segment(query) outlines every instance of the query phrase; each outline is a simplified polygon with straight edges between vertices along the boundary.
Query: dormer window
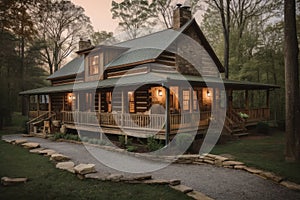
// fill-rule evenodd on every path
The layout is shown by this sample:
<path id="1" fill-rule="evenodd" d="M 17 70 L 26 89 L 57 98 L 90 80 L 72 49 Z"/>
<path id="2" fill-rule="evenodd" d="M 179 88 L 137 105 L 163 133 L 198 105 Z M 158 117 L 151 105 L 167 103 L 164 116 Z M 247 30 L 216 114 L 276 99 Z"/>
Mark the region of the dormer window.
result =
<path id="1" fill-rule="evenodd" d="M 99 55 L 93 55 L 95 56 L 90 56 L 89 59 L 89 75 L 95 75 L 99 74 Z"/>

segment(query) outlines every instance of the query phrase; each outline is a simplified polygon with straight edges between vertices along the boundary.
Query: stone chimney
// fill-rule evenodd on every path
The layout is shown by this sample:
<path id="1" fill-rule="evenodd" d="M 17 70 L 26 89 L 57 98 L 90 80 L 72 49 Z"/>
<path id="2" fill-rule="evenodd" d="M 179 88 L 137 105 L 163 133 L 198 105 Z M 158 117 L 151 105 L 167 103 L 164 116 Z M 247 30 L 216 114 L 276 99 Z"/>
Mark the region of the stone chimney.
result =
<path id="1" fill-rule="evenodd" d="M 177 4 L 177 6 L 173 13 L 173 29 L 177 30 L 179 29 L 189 21 L 192 17 L 191 9 L 190 6 L 187 5 Z"/>
<path id="2" fill-rule="evenodd" d="M 89 48 L 92 47 L 91 40 L 84 40 L 81 38 L 80 37 L 79 46 L 79 51 L 81 51 Z"/>

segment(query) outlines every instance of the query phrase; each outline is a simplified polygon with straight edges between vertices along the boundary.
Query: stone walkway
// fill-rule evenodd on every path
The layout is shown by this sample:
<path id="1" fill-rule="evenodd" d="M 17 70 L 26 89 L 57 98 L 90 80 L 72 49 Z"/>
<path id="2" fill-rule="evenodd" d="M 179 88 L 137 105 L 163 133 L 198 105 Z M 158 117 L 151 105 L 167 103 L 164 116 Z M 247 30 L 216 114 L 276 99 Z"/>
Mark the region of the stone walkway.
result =
<path id="1" fill-rule="evenodd" d="M 174 179 L 180 179 L 183 184 L 203 193 L 212 198 L 225 200 L 240 199 L 275 199 L 277 200 L 300 199 L 300 192 L 291 190 L 276 183 L 262 178 L 244 171 L 223 168 L 205 164 L 201 165 L 172 164 L 167 167 L 157 171 L 150 173 L 154 179 L 165 179 L 169 180 Z M 6 136 L 3 136 L 3 139 L 10 139 L 14 140 L 19 139 L 25 139 L 30 142 L 35 142 L 39 143 L 41 147 L 55 150 L 57 152 L 70 157 L 73 162 L 77 164 L 82 163 L 93 163 L 99 175 L 100 176 L 112 173 L 118 173 L 128 177 L 132 176 L 137 174 L 123 173 L 108 167 L 101 163 L 87 151 L 84 145 L 61 142 L 52 142 L 52 141 L 39 138 L 25 138 L 19 135 L 10 135 Z M 98 155 L 113 159 L 119 153 L 107 151 L 101 149 Z M 124 156 L 124 159 L 120 161 L 116 161 L 116 165 L 120 166 L 124 166 L 124 161 L 128 160 L 127 164 L 130 163 L 130 159 L 138 159 L 128 156 Z M 99 151 L 98 148 L 91 149 L 91 151 Z"/>

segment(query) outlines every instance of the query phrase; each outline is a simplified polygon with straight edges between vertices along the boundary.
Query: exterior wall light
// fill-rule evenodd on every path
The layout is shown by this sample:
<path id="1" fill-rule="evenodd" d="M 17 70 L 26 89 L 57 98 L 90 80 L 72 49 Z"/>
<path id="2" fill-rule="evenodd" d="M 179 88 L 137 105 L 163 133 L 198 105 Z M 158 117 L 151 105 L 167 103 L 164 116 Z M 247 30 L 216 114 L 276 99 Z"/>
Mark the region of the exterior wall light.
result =
<path id="1" fill-rule="evenodd" d="M 211 97 L 211 94 L 209 90 L 207 90 L 207 97 Z"/>
<path id="2" fill-rule="evenodd" d="M 163 95 L 162 90 L 158 90 L 158 96 L 162 96 Z"/>

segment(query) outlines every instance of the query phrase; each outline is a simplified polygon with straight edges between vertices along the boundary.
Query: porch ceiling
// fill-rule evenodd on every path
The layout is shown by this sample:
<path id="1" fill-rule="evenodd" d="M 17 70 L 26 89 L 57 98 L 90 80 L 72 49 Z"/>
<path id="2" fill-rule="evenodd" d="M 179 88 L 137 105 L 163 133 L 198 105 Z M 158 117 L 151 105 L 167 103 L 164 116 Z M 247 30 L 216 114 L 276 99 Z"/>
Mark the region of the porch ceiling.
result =
<path id="1" fill-rule="evenodd" d="M 210 77 L 203 77 L 187 75 L 182 75 L 178 73 L 164 73 L 166 74 L 151 72 L 150 73 L 137 75 L 127 76 L 122 77 L 118 78 L 113 78 L 100 81 L 88 82 L 55 86 L 41 88 L 25 91 L 20 93 L 20 95 L 30 95 L 41 94 L 58 93 L 79 91 L 86 90 L 94 90 L 104 88 L 111 88 L 116 86 L 120 86 L 122 87 L 135 85 L 156 84 L 174 83 L 175 84 L 181 81 L 188 81 L 193 85 L 197 85 L 205 87 L 208 83 L 209 86 L 217 86 L 223 83 L 226 89 L 230 88 L 238 90 L 242 90 L 246 89 L 253 90 L 259 90 L 279 88 L 279 86 L 274 85 L 264 84 L 249 82 L 244 82 L 228 80 L 223 80 L 218 78 Z"/>

